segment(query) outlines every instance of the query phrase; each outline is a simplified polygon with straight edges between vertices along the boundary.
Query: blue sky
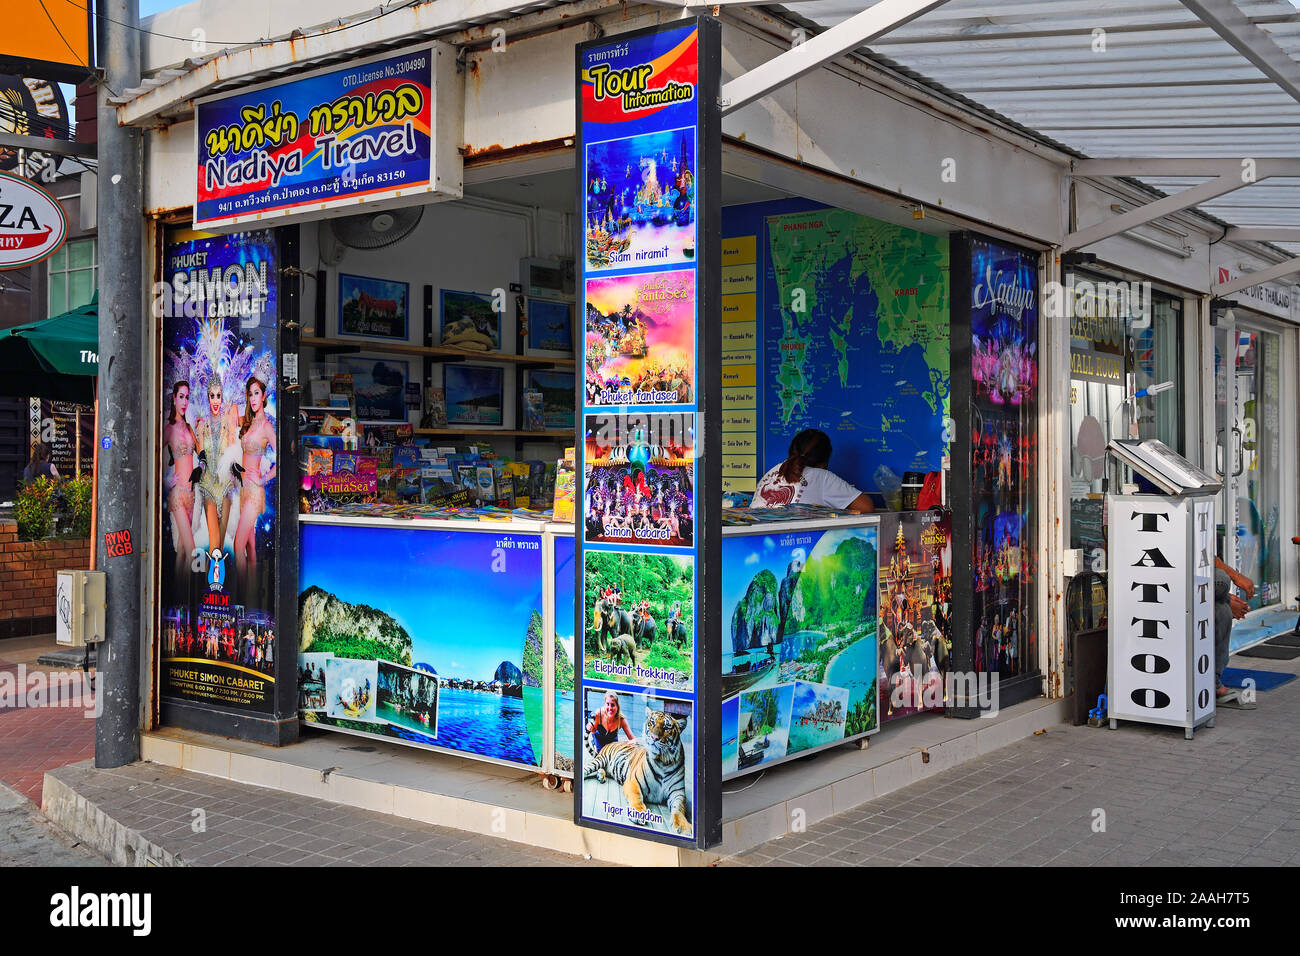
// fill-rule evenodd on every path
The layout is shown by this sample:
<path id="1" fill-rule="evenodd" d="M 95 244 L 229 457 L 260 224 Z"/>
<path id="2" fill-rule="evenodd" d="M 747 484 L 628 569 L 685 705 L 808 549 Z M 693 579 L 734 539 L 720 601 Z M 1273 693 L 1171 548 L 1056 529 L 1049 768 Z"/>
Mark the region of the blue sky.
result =
<path id="1" fill-rule="evenodd" d="M 428 662 L 442 675 L 490 681 L 497 666 L 505 659 L 522 668 L 523 641 L 532 610 L 541 611 L 541 549 L 504 548 L 506 572 L 492 572 L 493 552 L 499 540 L 536 541 L 536 537 L 498 533 L 303 525 L 300 580 L 303 590 L 314 584 L 349 603 L 370 605 L 392 616 L 408 630 L 413 640 L 413 663 Z"/>

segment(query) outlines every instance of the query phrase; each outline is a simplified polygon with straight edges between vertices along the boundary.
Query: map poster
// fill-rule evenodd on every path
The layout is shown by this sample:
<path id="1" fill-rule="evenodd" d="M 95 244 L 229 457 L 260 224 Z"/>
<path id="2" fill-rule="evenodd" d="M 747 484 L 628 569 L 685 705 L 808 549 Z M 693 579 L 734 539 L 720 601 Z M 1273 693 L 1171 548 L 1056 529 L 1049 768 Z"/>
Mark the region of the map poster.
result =
<path id="1" fill-rule="evenodd" d="M 721 499 L 720 384 L 717 375 L 701 384 L 697 370 L 712 368 L 720 353 L 720 329 L 698 318 L 720 310 L 721 28 L 711 17 L 695 17 L 579 44 L 576 51 L 579 283 L 584 357 L 580 425 L 575 441 L 576 501 L 574 636 L 574 819 L 577 824 L 653 841 L 707 848 L 721 840 L 721 777 L 718 730 L 717 634 L 720 526 L 701 515 Z"/>
<path id="2" fill-rule="evenodd" d="M 764 380 L 770 383 L 763 400 L 764 459 L 760 473 L 782 460 L 792 435 L 809 426 L 827 432 L 834 445 L 834 469 L 862 487 L 876 488 L 882 467 L 901 477 L 906 471 L 937 472 L 947 451 L 950 377 L 949 256 L 947 240 L 831 207 L 765 216 L 767 262 L 762 308 Z M 881 370 L 869 379 L 854 371 L 866 368 Z"/>

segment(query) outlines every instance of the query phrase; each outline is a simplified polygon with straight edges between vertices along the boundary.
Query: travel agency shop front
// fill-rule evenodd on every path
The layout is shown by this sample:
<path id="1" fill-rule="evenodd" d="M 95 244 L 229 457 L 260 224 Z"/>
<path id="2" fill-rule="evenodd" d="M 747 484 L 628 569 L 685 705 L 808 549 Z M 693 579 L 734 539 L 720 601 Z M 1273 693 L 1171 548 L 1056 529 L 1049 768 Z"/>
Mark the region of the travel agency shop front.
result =
<path id="1" fill-rule="evenodd" d="M 1063 695 L 1062 528 L 1069 504 L 1052 475 L 1065 474 L 1066 326 L 1042 320 L 1039 292 L 1060 267 L 1045 251 L 1066 232 L 1059 197 L 1070 158 L 1057 148 L 855 55 L 790 78 L 787 23 L 742 7 L 699 21 L 590 1 L 469 25 L 398 10 L 357 31 L 333 31 L 217 57 L 146 89 L 118 109 L 122 121 L 145 126 L 154 357 L 146 390 L 156 424 L 146 648 L 145 757 L 394 812 L 473 829 L 503 809 L 507 836 L 612 859 L 688 860 L 693 849 L 736 850 L 787 832 L 790 797 L 836 812 L 956 761 L 935 736 L 932 763 L 841 746 L 924 710 L 969 718 L 1002 707 L 977 746 L 999 746 L 1051 718 L 1032 711 Z M 759 480 L 805 427 L 831 435 L 834 471 L 873 497 L 874 515 L 800 506 L 777 513 L 744 507 Z M 348 757 L 320 728 L 407 744 L 419 787 L 343 770 L 323 780 L 314 764 Z M 643 749 L 607 745 L 590 720 L 607 709 L 624 717 Z M 573 788 L 574 797 L 523 792 L 521 772 Z M 772 768 L 762 781 L 724 798 L 723 779 Z M 650 778 L 628 769 L 646 751 L 658 762 Z M 863 137 L 857 115 L 890 135 Z M 839 747 L 810 764 L 788 759 Z M 275 752 L 216 736 L 283 746 Z"/>

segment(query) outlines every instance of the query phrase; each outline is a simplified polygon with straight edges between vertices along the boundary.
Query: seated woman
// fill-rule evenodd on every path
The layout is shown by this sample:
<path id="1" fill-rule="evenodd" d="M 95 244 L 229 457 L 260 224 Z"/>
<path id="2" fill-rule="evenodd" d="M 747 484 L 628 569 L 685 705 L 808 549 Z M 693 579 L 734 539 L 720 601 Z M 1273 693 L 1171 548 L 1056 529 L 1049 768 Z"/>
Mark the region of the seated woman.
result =
<path id="1" fill-rule="evenodd" d="M 827 469 L 832 449 L 830 439 L 825 433 L 815 429 L 807 429 L 797 434 L 790 444 L 787 459 L 767 472 L 759 481 L 751 503 L 754 508 L 782 507 L 792 504 L 822 505 L 859 513 L 873 513 L 874 507 L 869 497 Z"/>

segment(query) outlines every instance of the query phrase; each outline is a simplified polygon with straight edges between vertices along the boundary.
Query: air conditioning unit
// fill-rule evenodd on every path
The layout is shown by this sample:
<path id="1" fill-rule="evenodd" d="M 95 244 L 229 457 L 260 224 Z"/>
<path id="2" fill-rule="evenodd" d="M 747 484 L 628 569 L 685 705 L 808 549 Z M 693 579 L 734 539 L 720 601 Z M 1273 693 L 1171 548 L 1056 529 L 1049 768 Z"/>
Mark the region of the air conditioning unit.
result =
<path id="1" fill-rule="evenodd" d="M 105 636 L 106 589 L 104 571 L 65 570 L 57 572 L 56 597 L 56 642 L 61 646 L 80 647 L 101 642 Z"/>

